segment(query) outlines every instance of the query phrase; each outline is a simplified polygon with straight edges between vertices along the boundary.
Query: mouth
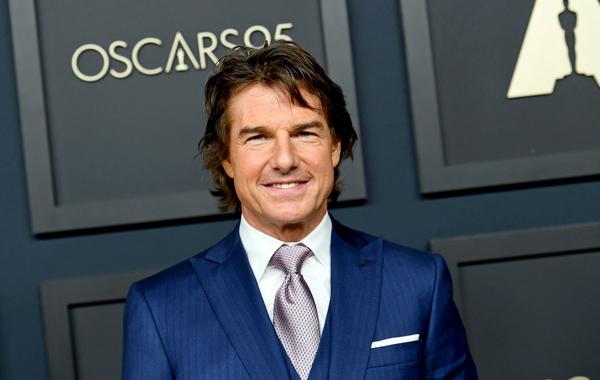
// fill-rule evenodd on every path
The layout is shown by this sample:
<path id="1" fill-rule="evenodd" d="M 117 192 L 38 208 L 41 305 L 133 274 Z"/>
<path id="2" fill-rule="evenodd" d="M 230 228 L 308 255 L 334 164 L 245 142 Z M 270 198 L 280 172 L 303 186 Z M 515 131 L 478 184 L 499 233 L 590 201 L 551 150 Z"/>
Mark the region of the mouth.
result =
<path id="1" fill-rule="evenodd" d="M 267 187 L 277 189 L 292 189 L 300 186 L 305 184 L 308 181 L 289 181 L 287 182 L 278 182 L 266 184 Z"/>

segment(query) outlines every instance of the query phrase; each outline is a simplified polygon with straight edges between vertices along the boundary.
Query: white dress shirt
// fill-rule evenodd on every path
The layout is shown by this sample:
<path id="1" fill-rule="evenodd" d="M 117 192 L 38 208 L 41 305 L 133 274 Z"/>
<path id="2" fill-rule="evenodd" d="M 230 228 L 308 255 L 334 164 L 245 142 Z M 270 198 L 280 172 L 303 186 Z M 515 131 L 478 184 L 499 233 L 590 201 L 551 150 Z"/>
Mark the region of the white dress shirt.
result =
<path id="1" fill-rule="evenodd" d="M 246 252 L 252 270 L 255 277 L 270 319 L 273 321 L 274 298 L 278 289 L 283 282 L 285 275 L 283 271 L 267 265 L 272 256 L 279 247 L 284 244 L 291 245 L 301 243 L 308 247 L 315 254 L 308 257 L 301 268 L 301 272 L 311 292 L 315 302 L 321 331 L 322 333 L 326 318 L 331 294 L 330 279 L 330 269 L 332 221 L 327 213 L 321 222 L 312 232 L 299 242 L 283 242 L 256 229 L 249 224 L 242 215 L 239 230 L 241 241 Z"/>

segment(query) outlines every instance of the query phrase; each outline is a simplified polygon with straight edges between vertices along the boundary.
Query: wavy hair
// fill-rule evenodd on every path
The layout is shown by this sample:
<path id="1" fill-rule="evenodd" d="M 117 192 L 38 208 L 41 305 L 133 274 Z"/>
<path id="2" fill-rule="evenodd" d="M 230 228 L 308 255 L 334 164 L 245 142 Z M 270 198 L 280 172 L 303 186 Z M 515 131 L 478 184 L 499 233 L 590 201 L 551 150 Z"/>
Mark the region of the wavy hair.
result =
<path id="1" fill-rule="evenodd" d="M 230 128 L 228 116 L 228 106 L 235 95 L 252 85 L 259 84 L 278 89 L 289 95 L 291 102 L 303 107 L 312 108 L 301 95 L 301 88 L 314 95 L 319 99 L 322 112 L 329 126 L 333 141 L 341 145 L 341 161 L 352 156 L 357 136 L 352 124 L 341 88 L 328 77 L 323 69 L 313 57 L 300 46 L 292 42 L 277 42 L 259 49 L 238 46 L 231 50 L 218 61 L 216 70 L 209 77 L 205 87 L 205 108 L 208 116 L 204 136 L 197 145 L 205 166 L 211 173 L 216 187 L 210 193 L 219 198 L 220 208 L 224 211 L 240 212 L 240 202 L 236 194 L 233 181 L 224 171 L 222 163 L 229 155 Z M 331 201 L 337 199 L 341 191 L 338 165 L 334 173 L 334 187 L 329 197 Z"/>

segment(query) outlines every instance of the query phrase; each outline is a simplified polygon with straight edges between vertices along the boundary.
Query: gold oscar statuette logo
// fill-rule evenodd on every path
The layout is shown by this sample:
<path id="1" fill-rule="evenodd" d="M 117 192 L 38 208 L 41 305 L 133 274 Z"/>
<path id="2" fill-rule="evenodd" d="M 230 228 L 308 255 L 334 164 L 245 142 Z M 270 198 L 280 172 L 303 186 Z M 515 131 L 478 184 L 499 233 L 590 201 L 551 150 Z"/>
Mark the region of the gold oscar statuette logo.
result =
<path id="1" fill-rule="evenodd" d="M 530 18 L 529 22 L 515 66 L 507 95 L 508 99 L 553 94 L 557 82 L 566 80 L 588 81 L 600 88 L 600 0 L 536 0 Z"/>

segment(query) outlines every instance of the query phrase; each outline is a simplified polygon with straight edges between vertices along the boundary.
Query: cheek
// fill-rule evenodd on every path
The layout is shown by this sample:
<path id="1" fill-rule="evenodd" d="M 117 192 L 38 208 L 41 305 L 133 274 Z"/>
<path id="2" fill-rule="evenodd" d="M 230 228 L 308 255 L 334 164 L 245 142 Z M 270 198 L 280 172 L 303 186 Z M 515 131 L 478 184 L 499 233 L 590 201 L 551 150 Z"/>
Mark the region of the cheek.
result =
<path id="1" fill-rule="evenodd" d="M 240 157 L 238 164 L 235 168 L 235 173 L 237 178 L 248 180 L 253 180 L 257 178 L 261 175 L 262 168 L 261 161 L 251 155 L 247 155 L 244 157 Z"/>
<path id="2" fill-rule="evenodd" d="M 332 166 L 332 162 L 330 161 L 329 157 L 324 157 L 320 160 L 315 160 L 311 166 L 315 169 L 315 173 L 318 173 L 318 177 L 325 183 L 333 181 L 334 173 L 334 166 Z"/>

